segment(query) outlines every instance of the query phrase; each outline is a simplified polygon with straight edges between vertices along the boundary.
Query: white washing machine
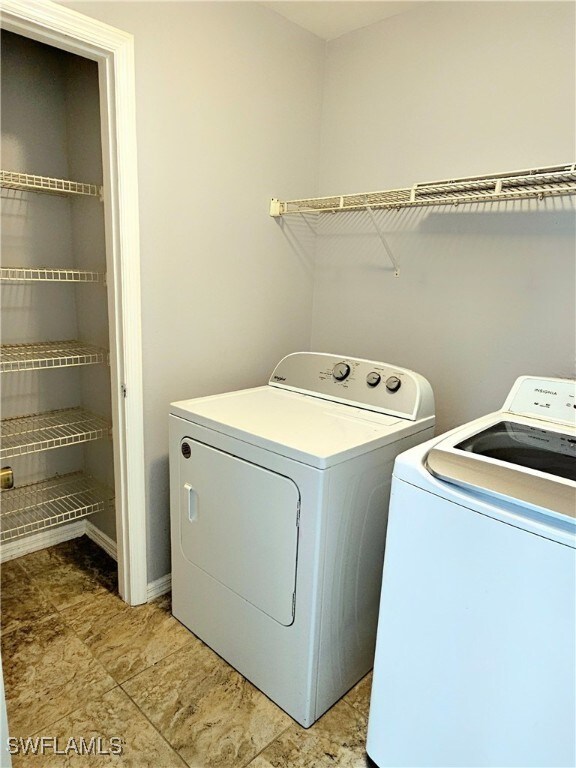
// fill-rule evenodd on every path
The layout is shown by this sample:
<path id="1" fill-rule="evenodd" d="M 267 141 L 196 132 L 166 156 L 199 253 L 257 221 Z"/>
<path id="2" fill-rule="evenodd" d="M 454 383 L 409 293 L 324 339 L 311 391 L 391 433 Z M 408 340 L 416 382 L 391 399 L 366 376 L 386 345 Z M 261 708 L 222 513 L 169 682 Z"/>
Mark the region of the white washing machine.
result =
<path id="1" fill-rule="evenodd" d="M 433 435 L 434 407 L 431 386 L 421 375 L 383 363 L 316 353 L 290 354 L 277 365 L 267 386 L 174 403 L 170 407 L 170 452 L 173 615 L 301 724 L 308 727 L 372 667 L 391 475 L 395 455 Z"/>
<path id="2" fill-rule="evenodd" d="M 368 754 L 380 768 L 483 767 L 555 768 L 576 766 L 576 384 L 572 380 L 521 377 L 514 385 L 502 409 L 400 455 L 394 466 L 367 743 Z"/>

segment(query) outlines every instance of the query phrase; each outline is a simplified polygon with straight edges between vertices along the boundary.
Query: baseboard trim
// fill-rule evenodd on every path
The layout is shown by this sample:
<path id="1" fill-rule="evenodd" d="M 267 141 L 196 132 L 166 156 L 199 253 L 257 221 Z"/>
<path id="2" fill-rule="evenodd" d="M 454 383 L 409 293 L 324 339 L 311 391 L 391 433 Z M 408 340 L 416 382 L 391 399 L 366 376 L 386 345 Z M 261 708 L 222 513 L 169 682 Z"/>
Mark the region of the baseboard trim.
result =
<path id="1" fill-rule="evenodd" d="M 0 563 L 5 562 L 42 549 L 82 536 L 86 531 L 86 520 L 81 520 L 76 522 L 71 523 L 58 527 L 43 530 L 25 537 L 4 543 L 0 549 Z"/>
<path id="2" fill-rule="evenodd" d="M 80 520 L 62 526 L 48 529 L 3 544 L 0 549 L 0 563 L 6 562 L 36 551 L 43 549 L 86 535 L 117 562 L 117 546 L 115 542 L 88 520 Z M 171 573 L 147 584 L 147 602 L 171 591 Z"/>
<path id="3" fill-rule="evenodd" d="M 85 534 L 112 558 L 117 562 L 117 546 L 116 542 L 98 528 L 90 521 L 86 519 L 85 524 Z"/>
<path id="4" fill-rule="evenodd" d="M 149 582 L 147 586 L 147 601 L 149 602 L 157 597 L 158 597 L 171 591 L 171 574 L 168 574 L 152 582 Z"/>

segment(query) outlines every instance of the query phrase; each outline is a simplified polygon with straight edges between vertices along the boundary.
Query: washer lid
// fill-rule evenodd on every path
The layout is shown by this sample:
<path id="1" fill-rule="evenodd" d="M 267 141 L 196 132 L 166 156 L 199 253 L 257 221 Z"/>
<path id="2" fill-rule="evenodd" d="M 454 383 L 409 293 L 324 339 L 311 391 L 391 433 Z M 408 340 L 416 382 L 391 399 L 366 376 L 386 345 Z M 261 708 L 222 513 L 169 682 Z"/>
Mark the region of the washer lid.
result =
<path id="1" fill-rule="evenodd" d="M 481 419 L 455 431 L 432 447 L 426 457 L 425 464 L 429 472 L 439 479 L 478 493 L 514 502 L 559 518 L 572 520 L 576 519 L 576 478 L 574 474 L 576 455 L 576 431 L 568 426 L 552 425 L 547 426 L 541 421 L 499 412 L 488 418 Z"/>
<path id="2" fill-rule="evenodd" d="M 574 521 L 576 514 L 576 387 L 574 380 L 525 376 L 517 379 L 501 411 L 452 431 L 431 449 L 426 458 L 426 467 L 436 477 L 464 488 L 521 504 L 557 517 Z"/>
<path id="3" fill-rule="evenodd" d="M 434 424 L 433 417 L 416 422 L 327 401 L 319 398 L 267 386 L 173 403 L 170 409 L 170 413 L 191 422 L 237 438 L 290 458 L 322 469 L 393 442 L 406 435 Z"/>

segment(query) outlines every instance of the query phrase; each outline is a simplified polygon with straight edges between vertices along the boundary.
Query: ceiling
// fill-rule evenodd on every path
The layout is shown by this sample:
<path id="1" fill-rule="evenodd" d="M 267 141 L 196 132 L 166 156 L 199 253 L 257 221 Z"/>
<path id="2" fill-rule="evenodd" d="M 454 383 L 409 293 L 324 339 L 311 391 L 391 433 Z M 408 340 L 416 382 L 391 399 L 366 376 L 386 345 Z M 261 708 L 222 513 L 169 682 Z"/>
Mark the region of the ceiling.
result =
<path id="1" fill-rule="evenodd" d="M 393 0 L 389 2 L 378 0 L 315 0 L 311 1 L 303 0 L 273 0 L 269 2 L 262 2 L 263 5 L 274 11 L 325 40 L 332 40 L 346 33 L 377 22 L 389 17 L 405 12 L 423 4 L 412 0 Z"/>

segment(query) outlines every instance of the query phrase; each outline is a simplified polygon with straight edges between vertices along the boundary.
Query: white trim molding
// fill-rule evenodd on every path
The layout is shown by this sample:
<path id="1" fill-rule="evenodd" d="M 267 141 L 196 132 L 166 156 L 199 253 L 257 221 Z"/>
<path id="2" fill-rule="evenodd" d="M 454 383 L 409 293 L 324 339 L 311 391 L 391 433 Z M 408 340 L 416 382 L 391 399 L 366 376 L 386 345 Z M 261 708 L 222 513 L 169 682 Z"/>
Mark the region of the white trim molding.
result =
<path id="1" fill-rule="evenodd" d="M 147 602 L 146 511 L 144 455 L 140 283 L 140 266 L 133 39 L 131 35 L 48 0 L 1 0 L 1 25 L 5 29 L 95 61 L 99 67 L 104 177 L 104 207 L 105 211 L 110 332 L 115 468 L 116 518 L 118 545 L 119 591 L 125 601 L 132 605 Z"/>
<path id="2" fill-rule="evenodd" d="M 3 543 L 0 549 L 0 564 L 23 556 L 79 537 L 86 533 L 86 520 L 79 520 L 32 534 L 28 536 Z"/>
<path id="3" fill-rule="evenodd" d="M 6 562 L 26 555 L 85 535 L 89 538 L 108 554 L 112 559 L 117 560 L 117 551 L 116 542 L 99 529 L 89 519 L 82 519 L 71 523 L 67 523 L 31 534 L 27 536 L 4 543 L 0 549 L 0 563 Z"/>
<path id="4" fill-rule="evenodd" d="M 90 539 L 109 555 L 113 560 L 117 561 L 117 546 L 115 541 L 98 528 L 87 518 L 85 521 L 85 535 Z"/>
<path id="5" fill-rule="evenodd" d="M 171 574 L 168 574 L 148 584 L 147 598 L 149 602 L 160 596 L 171 592 Z"/>

